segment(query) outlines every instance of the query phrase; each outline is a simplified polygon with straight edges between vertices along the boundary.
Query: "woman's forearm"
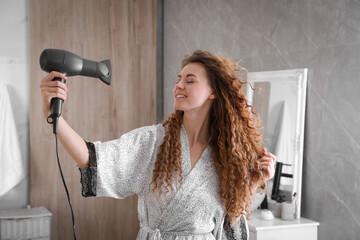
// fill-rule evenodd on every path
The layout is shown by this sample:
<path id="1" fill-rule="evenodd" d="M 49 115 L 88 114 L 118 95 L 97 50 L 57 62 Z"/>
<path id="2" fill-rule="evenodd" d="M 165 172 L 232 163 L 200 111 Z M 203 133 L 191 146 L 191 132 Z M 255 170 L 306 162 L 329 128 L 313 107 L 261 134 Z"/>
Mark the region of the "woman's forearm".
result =
<path id="1" fill-rule="evenodd" d="M 258 186 L 259 182 L 258 184 L 259 180 L 259 175 L 255 173 L 256 174 L 253 174 L 251 182 L 251 193 L 252 195 L 256 193 L 256 190 L 260 187 Z"/>
<path id="2" fill-rule="evenodd" d="M 70 155 L 80 168 L 83 168 L 88 166 L 89 160 L 89 155 L 87 147 L 85 142 L 67 123 L 62 117 L 59 118 L 58 129 L 58 137 L 60 142 L 65 149 Z"/>

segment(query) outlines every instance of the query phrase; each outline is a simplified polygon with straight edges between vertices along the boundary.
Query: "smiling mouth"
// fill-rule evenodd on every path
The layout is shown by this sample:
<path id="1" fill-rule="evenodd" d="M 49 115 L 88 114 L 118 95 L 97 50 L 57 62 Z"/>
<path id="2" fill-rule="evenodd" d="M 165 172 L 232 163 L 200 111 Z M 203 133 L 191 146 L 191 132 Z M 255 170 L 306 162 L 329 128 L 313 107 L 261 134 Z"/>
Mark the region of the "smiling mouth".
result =
<path id="1" fill-rule="evenodd" d="M 177 95 L 174 97 L 179 98 L 187 98 L 187 96 L 183 95 Z"/>

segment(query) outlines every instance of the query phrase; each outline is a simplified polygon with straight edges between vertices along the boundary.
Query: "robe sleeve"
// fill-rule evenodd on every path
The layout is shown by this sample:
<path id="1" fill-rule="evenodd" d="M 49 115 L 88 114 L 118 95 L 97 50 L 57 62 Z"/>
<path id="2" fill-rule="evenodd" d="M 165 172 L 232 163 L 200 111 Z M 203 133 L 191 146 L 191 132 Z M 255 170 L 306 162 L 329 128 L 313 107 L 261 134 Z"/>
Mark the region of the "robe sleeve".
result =
<path id="1" fill-rule="evenodd" d="M 242 216 L 238 222 L 232 227 L 231 228 L 230 222 L 227 217 L 225 220 L 224 223 L 224 228 L 222 240 L 248 240 L 249 238 L 249 232 L 247 223 L 246 219 L 243 214 Z"/>
<path id="2" fill-rule="evenodd" d="M 93 143 L 85 141 L 89 154 L 89 165 L 85 168 L 79 168 L 81 175 L 80 181 L 82 186 L 82 192 L 81 192 L 83 197 L 92 197 L 96 196 L 97 175 L 97 164 L 96 157 L 95 146 Z"/>
<path id="3" fill-rule="evenodd" d="M 99 141 L 91 143 L 86 143 L 89 151 L 89 166 L 85 168 L 80 168 L 82 188 L 82 194 L 84 197 L 93 196 L 102 196 L 118 198 L 123 198 L 135 194 L 139 195 L 149 190 L 149 184 L 151 183 L 152 173 L 158 149 L 163 139 L 165 132 L 164 127 L 160 124 L 152 126 L 144 127 L 133 130 L 123 135 L 118 139 L 110 141 L 104 142 Z"/>

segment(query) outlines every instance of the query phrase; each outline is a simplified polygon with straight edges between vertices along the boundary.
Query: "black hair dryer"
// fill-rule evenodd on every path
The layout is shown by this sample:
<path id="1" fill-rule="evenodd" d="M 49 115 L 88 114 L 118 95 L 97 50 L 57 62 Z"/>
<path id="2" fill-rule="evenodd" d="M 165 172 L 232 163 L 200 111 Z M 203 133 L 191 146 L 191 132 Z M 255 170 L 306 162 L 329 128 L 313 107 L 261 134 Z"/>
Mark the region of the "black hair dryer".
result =
<path id="1" fill-rule="evenodd" d="M 110 85 L 111 81 L 111 67 L 110 60 L 106 60 L 99 62 L 97 62 L 81 58 L 75 54 L 65 50 L 57 49 L 45 49 L 40 56 L 40 65 L 41 69 L 47 72 L 55 71 L 60 72 L 67 76 L 75 76 L 77 75 L 98 78 L 102 81 L 108 85 Z M 56 134 L 57 132 L 57 123 L 62 111 L 62 106 L 63 100 L 58 98 L 53 98 L 51 101 L 51 114 L 48 116 L 47 121 L 49 124 L 53 124 L 53 133 Z M 60 81 L 65 83 L 65 80 L 60 78 L 55 78 L 51 81 Z"/>

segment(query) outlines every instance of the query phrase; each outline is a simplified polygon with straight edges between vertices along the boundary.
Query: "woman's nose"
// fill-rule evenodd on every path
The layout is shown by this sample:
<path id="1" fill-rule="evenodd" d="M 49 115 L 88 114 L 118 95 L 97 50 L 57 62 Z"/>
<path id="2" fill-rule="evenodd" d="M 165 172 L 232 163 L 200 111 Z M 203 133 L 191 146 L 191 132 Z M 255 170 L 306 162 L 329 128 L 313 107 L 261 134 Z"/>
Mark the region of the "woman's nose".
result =
<path id="1" fill-rule="evenodd" d="M 179 80 L 181 81 L 178 81 L 178 83 L 176 85 L 177 88 L 183 89 L 184 87 L 184 85 L 183 81 Z"/>

